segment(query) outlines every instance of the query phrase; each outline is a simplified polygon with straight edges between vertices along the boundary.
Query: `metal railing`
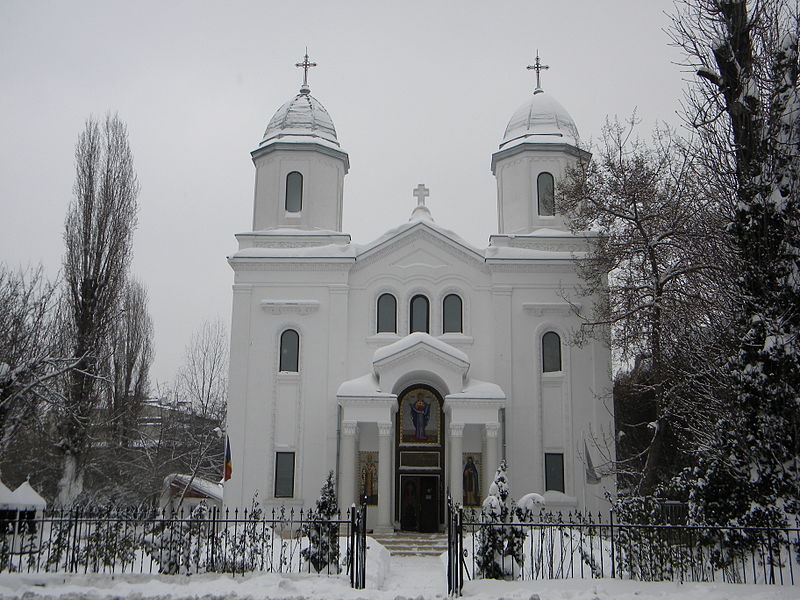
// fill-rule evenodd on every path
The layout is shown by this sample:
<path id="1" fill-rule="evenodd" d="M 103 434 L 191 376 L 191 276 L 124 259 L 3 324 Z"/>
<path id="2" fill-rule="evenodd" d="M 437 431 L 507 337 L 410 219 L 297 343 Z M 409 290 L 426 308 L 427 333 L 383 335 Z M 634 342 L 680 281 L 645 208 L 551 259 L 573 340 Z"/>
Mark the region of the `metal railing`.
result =
<path id="1" fill-rule="evenodd" d="M 267 512 L 260 509 L 224 511 L 200 507 L 189 513 L 170 514 L 146 509 L 102 509 L 85 507 L 41 513 L 25 512 L 0 515 L 0 572 L 125 573 L 156 573 L 167 574 L 213 572 L 240 574 L 248 572 L 311 572 L 337 576 L 346 571 L 353 587 L 363 587 L 365 579 L 366 545 L 366 506 L 350 507 L 345 519 L 320 520 L 310 511 L 277 508 Z"/>
<path id="2" fill-rule="evenodd" d="M 794 585 L 800 564 L 800 528 L 718 527 L 683 525 L 646 525 L 615 522 L 613 512 L 606 517 L 541 513 L 535 522 L 494 523 L 481 521 L 480 512 L 466 511 L 448 501 L 448 591 L 454 595 L 460 595 L 464 579 L 496 577 L 510 579 L 616 578 L 651 581 L 754 583 L 777 585 Z M 481 551 L 490 544 L 493 550 L 488 552 Z"/>

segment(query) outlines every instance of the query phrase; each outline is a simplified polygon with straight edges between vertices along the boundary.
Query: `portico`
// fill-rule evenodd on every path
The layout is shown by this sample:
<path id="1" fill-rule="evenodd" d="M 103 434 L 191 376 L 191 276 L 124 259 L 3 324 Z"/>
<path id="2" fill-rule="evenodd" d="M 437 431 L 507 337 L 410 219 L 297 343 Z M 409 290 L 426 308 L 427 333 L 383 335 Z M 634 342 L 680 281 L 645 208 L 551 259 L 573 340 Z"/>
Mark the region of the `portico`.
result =
<path id="1" fill-rule="evenodd" d="M 339 457 L 339 501 L 343 509 L 360 500 L 371 471 L 358 472 L 358 453 L 363 448 L 377 448 L 377 508 L 369 526 L 380 533 L 398 528 L 423 531 L 439 529 L 447 492 L 458 502 L 463 502 L 464 455 L 464 429 L 481 436 L 482 482 L 490 482 L 499 461 L 498 434 L 500 429 L 499 409 L 505 407 L 505 395 L 498 385 L 468 378 L 470 359 L 465 353 L 426 333 L 416 332 L 375 351 L 372 362 L 372 373 L 344 382 L 338 390 L 337 397 L 341 410 Z"/>

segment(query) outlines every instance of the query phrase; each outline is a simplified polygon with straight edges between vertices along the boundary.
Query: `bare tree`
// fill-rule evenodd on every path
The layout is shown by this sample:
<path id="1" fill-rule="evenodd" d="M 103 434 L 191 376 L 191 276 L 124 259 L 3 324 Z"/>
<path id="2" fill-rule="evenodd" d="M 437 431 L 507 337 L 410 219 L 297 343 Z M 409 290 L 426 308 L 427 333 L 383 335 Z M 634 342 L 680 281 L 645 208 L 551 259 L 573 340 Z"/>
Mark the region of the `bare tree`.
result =
<path id="1" fill-rule="evenodd" d="M 227 403 L 227 385 L 229 346 L 229 340 L 227 329 L 221 319 L 204 322 L 199 330 L 194 333 L 186 350 L 185 363 L 178 373 L 175 392 L 178 399 L 189 404 L 194 412 L 204 418 L 223 420 Z"/>
<path id="2" fill-rule="evenodd" d="M 729 323 L 730 313 L 724 307 L 731 304 L 725 284 L 730 278 L 725 263 L 724 208 L 713 195 L 705 195 L 702 173 L 697 170 L 692 149 L 670 130 L 657 130 L 650 145 L 637 138 L 635 116 L 625 123 L 607 121 L 593 159 L 569 169 L 559 191 L 560 210 L 568 216 L 575 231 L 594 230 L 589 260 L 576 261 L 583 283 L 582 295 L 602 298 L 581 327 L 584 336 L 610 327 L 617 360 L 631 371 L 617 387 L 617 399 L 630 403 L 634 410 L 618 403 L 618 420 L 633 416 L 639 420 L 620 424 L 622 431 L 637 441 L 632 452 L 619 452 L 617 469 L 625 475 L 633 493 L 649 493 L 679 465 L 674 449 L 677 430 L 686 406 L 682 381 L 715 364 L 712 353 L 685 371 L 687 347 L 707 350 L 714 330 Z"/>
<path id="3" fill-rule="evenodd" d="M 113 445 L 125 445 L 134 438 L 138 418 L 149 391 L 149 371 L 153 358 L 153 324 L 148 309 L 148 299 L 147 290 L 141 282 L 135 279 L 129 279 L 125 286 L 121 308 L 122 314 L 115 324 L 111 335 L 110 366 L 111 379 L 108 392 L 108 409 L 109 429 Z"/>
<path id="4" fill-rule="evenodd" d="M 42 404 L 49 405 L 57 400 L 60 381 L 75 364 L 75 360 L 69 357 L 62 357 L 57 354 L 55 329 L 58 306 L 57 284 L 47 280 L 41 266 L 13 271 L 0 263 L 0 460 L 6 459 L 9 446 L 18 432 L 32 424 L 35 414 Z"/>
<path id="5" fill-rule="evenodd" d="M 58 408 L 58 446 L 63 455 L 63 470 L 59 485 L 58 502 L 71 505 L 82 491 L 86 454 L 90 446 L 90 431 L 93 417 L 102 397 L 100 381 L 102 377 L 103 353 L 108 346 L 108 337 L 120 312 L 120 302 L 130 262 L 133 232 L 137 221 L 136 199 L 139 189 L 125 124 L 116 116 L 108 115 L 102 123 L 89 118 L 76 146 L 76 176 L 73 199 L 67 214 L 64 237 L 66 246 L 64 261 L 67 312 L 66 336 L 73 355 L 80 359 L 78 367 L 72 371 L 64 402 Z"/>

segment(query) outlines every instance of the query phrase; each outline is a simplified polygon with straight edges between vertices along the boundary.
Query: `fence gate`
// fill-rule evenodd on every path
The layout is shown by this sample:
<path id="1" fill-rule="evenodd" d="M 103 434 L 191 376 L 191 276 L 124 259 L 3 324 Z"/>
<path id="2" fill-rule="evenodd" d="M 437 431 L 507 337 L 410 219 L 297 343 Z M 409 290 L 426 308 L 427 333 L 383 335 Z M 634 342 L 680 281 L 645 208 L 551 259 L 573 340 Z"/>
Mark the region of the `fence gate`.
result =
<path id="1" fill-rule="evenodd" d="M 461 596 L 463 584 L 463 509 L 459 506 L 454 505 L 450 496 L 448 495 L 447 510 L 448 554 L 447 565 L 448 594 L 452 596 Z"/>

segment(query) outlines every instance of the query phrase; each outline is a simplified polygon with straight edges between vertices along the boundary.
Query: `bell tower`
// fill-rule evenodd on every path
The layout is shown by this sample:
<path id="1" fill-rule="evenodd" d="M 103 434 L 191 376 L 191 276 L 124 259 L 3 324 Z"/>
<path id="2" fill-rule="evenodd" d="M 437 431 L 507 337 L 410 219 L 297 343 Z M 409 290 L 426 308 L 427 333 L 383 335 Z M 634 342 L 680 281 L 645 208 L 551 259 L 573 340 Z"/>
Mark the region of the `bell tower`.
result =
<path id="1" fill-rule="evenodd" d="M 567 224 L 563 216 L 558 214 L 554 200 L 556 183 L 563 175 L 569 165 L 580 159 L 587 160 L 591 155 L 578 147 L 578 131 L 572 118 L 559 102 L 544 92 L 541 86 L 541 71 L 550 67 L 541 63 L 538 53 L 534 64 L 526 68 L 536 71 L 536 87 L 528 100 L 519 107 L 511 117 L 498 150 L 492 156 L 491 169 L 497 180 L 498 194 L 498 233 L 516 235 L 527 234 L 543 228 L 567 231 Z"/>
<path id="2" fill-rule="evenodd" d="M 349 156 L 340 147 L 333 121 L 324 106 L 310 94 L 308 79 L 309 69 L 318 65 L 310 61 L 307 50 L 304 59 L 295 65 L 303 70 L 303 82 L 297 95 L 279 108 L 270 121 L 259 145 L 251 154 L 256 170 L 253 227 L 254 232 L 281 229 L 338 232 L 342 231 L 342 209 L 344 177 L 349 169 Z"/>

